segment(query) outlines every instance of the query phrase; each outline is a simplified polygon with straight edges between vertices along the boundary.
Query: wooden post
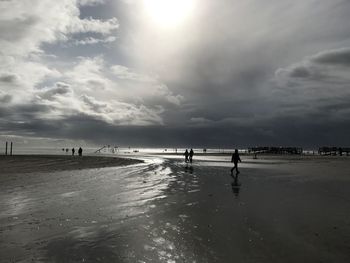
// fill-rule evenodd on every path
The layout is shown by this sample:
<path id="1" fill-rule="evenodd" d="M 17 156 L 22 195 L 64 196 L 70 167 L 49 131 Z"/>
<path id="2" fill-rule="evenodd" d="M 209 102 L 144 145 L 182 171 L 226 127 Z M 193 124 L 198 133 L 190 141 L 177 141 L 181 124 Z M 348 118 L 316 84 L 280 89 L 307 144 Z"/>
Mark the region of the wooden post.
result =
<path id="1" fill-rule="evenodd" d="M 5 154 L 6 156 L 7 154 L 8 142 L 6 141 Z"/>
<path id="2" fill-rule="evenodd" d="M 13 144 L 13 142 L 11 142 L 10 150 L 10 154 L 12 157 Z"/>

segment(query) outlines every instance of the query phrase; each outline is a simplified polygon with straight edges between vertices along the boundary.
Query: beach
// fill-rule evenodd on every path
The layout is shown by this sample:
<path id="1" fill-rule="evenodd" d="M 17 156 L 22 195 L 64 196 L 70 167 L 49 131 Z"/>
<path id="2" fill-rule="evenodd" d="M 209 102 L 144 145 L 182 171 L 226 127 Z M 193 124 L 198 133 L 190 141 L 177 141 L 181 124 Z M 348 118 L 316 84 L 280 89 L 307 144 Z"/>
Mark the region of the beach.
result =
<path id="1" fill-rule="evenodd" d="M 181 156 L 151 155 L 136 155 L 143 162 L 119 158 L 92 156 L 83 156 L 84 163 L 76 163 L 80 159 L 67 156 L 23 156 L 17 159 L 9 157 L 0 157 L 0 262 L 223 262 L 350 262 L 350 161 L 349 157 L 289 156 L 259 156 L 257 160 L 249 156 L 241 156 L 240 173 L 236 181 L 230 175 L 231 164 L 228 156 L 195 156 L 193 164 L 185 164 Z"/>
<path id="2" fill-rule="evenodd" d="M 68 170 L 76 170 L 107 167 L 128 165 L 143 162 L 138 160 L 133 159 L 109 157 L 91 156 L 81 156 L 59 155 L 15 155 L 13 156 L 0 156 L 0 166 L 4 174 L 14 174 L 44 172 L 52 172 Z"/>

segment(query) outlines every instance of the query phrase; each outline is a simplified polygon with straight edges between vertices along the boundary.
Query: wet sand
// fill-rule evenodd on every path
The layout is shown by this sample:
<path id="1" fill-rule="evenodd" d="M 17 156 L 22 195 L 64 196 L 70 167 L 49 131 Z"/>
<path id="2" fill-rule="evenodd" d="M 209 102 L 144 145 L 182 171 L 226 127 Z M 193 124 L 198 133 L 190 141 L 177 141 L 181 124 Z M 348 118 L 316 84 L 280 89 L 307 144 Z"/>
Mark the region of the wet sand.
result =
<path id="1" fill-rule="evenodd" d="M 300 262 L 350 262 L 350 158 L 294 159 L 279 158 L 255 160 L 244 159 L 236 185 L 229 172 L 230 164 L 214 160 L 195 161 L 192 166 L 184 164 L 182 160 L 159 157 L 144 157 L 145 162 L 129 166 L 67 171 L 0 174 L 0 262 L 7 262 Z"/>
<path id="2" fill-rule="evenodd" d="M 55 155 L 18 155 L 8 156 L 0 155 L 0 167 L 4 175 L 5 174 L 24 173 L 47 172 L 51 172 L 67 170 L 77 170 L 93 168 L 97 168 L 128 165 L 129 165 L 141 162 L 139 160 L 123 158 L 92 156 L 77 156 Z"/>

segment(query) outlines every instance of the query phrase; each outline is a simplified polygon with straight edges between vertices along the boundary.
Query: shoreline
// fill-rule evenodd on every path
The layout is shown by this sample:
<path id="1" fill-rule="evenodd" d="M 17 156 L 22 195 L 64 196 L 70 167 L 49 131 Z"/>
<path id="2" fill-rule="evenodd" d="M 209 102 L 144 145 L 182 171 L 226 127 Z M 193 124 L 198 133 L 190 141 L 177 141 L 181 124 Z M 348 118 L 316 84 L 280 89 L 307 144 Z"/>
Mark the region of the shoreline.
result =
<path id="1" fill-rule="evenodd" d="M 68 155 L 32 154 L 12 155 L 0 155 L 0 167 L 3 175 L 10 174 L 32 173 L 43 172 L 51 172 L 100 168 L 115 167 L 125 166 L 144 163 L 143 157 L 158 157 L 166 159 L 182 159 L 184 154 L 176 153 L 154 153 L 152 154 L 110 154 L 74 156 Z M 348 159 L 348 156 L 335 156 L 313 155 L 286 155 L 262 154 L 255 158 L 247 154 L 241 154 L 243 167 L 246 164 L 250 165 L 259 164 L 279 164 L 283 162 L 303 162 L 326 161 L 340 161 Z M 194 162 L 205 162 L 226 163 L 231 166 L 230 158 L 231 154 L 211 154 L 197 153 L 194 157 Z"/>

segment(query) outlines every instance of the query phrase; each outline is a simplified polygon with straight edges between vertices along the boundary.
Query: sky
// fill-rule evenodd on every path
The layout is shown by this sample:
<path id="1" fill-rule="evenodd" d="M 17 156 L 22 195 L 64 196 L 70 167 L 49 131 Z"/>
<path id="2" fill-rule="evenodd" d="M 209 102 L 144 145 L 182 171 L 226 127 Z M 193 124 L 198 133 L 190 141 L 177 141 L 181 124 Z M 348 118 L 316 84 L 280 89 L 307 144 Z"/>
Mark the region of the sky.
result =
<path id="1" fill-rule="evenodd" d="M 59 0 L 0 0 L 0 142 L 11 140 L 22 146 L 57 146 L 65 144 L 134 146 L 139 147 L 247 147 L 261 145 L 315 147 L 326 145 L 350 146 L 350 0 L 244 0 Z"/>

